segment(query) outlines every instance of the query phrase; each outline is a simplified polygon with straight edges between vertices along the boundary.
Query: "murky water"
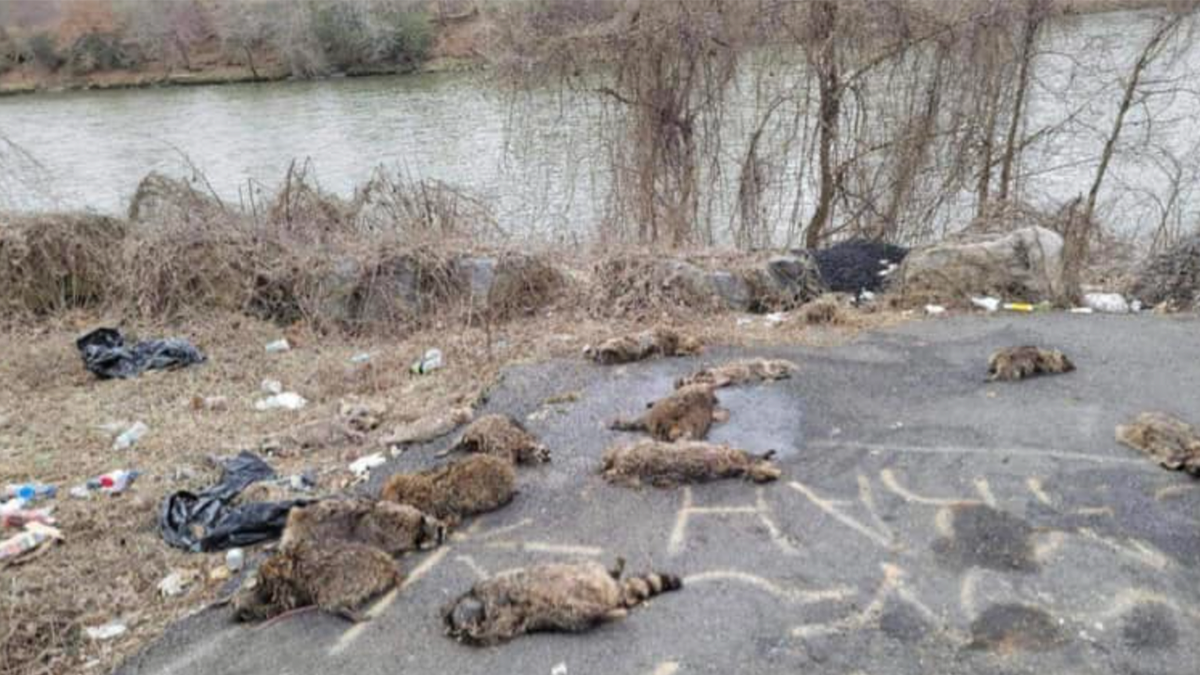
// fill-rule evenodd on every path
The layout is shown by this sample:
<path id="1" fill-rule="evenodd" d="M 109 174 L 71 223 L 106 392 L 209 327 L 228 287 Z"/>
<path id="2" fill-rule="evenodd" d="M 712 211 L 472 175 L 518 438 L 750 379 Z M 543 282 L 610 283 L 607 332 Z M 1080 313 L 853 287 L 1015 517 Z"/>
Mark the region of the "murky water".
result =
<path id="1" fill-rule="evenodd" d="M 123 211 L 140 178 L 153 169 L 183 176 L 197 166 L 225 199 L 236 202 L 252 180 L 270 186 L 278 184 L 292 161 L 310 160 L 322 187 L 347 196 L 380 165 L 460 186 L 494 205 L 502 225 L 513 232 L 567 237 L 587 230 L 602 216 L 606 159 L 590 125 L 597 111 L 579 102 L 548 93 L 534 94 L 515 104 L 476 76 L 444 75 L 34 95 L 0 100 L 0 134 L 28 154 L 23 159 L 0 143 L 0 157 L 6 160 L 0 184 L 0 205 L 10 208 Z M 1116 14 L 1093 17 L 1052 30 L 1046 54 L 1037 63 L 1037 88 L 1030 103 L 1030 131 L 1054 125 L 1057 132 L 1029 148 L 1025 160 L 1029 200 L 1054 204 L 1086 192 L 1119 96 L 1117 75 L 1134 57 L 1150 28 L 1146 15 Z M 1139 228 L 1152 224 L 1168 193 L 1167 178 L 1175 158 L 1195 155 L 1194 134 L 1186 127 L 1200 106 L 1193 97 L 1161 96 L 1150 103 L 1159 108 L 1154 147 L 1119 158 L 1104 196 L 1108 216 Z M 1131 114 L 1126 146 L 1138 143 L 1148 130 L 1143 109 Z M 1195 220 L 1197 207 L 1188 187 L 1179 214 Z M 1072 67 L 1070 59 L 1087 57 L 1087 68 Z M 1200 66 L 1186 61 L 1171 68 Z"/>

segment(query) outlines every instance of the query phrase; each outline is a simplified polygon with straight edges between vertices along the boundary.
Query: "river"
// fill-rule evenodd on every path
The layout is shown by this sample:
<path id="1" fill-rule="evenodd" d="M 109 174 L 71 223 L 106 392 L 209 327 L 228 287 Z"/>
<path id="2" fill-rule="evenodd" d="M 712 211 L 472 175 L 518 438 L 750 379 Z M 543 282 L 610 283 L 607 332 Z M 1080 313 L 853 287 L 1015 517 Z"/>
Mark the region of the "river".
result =
<path id="1" fill-rule="evenodd" d="M 457 185 L 492 205 L 502 226 L 516 233 L 565 238 L 586 229 L 603 216 L 606 158 L 591 126 L 596 112 L 576 99 L 536 92 L 516 104 L 479 75 L 449 74 L 25 95 L 0 100 L 0 136 L 21 149 L 0 145 L 4 176 L 0 181 L 0 207 L 26 210 L 81 209 L 122 213 L 139 180 L 152 169 L 185 176 L 197 167 L 223 199 L 236 203 L 251 182 L 277 185 L 293 161 L 309 161 L 322 188 L 347 196 L 379 166 Z M 1053 27 L 1037 64 L 1029 111 L 1029 129 L 1061 125 L 1054 135 L 1029 147 L 1025 160 L 1029 200 L 1052 205 L 1086 192 L 1119 99 L 1119 79 L 1149 32 L 1150 14 L 1105 14 Z M 1131 231 L 1149 228 L 1174 190 L 1167 185 L 1167 174 L 1194 178 L 1196 99 L 1179 94 L 1155 99 L 1154 149 L 1124 151 L 1117 159 L 1102 202 L 1106 216 Z M 1149 128 L 1145 107 L 1132 112 L 1125 145 L 1140 144 Z M 1197 205 L 1188 188 L 1175 195 L 1177 219 L 1196 223 Z M 1200 67 L 1195 49 L 1163 72 Z"/>

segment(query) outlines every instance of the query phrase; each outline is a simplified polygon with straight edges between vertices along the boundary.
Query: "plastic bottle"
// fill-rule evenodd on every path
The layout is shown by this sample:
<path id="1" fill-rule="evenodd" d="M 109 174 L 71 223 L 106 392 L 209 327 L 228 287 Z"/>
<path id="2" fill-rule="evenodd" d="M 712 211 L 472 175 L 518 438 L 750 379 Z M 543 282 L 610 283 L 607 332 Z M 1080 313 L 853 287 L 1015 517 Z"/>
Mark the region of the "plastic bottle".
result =
<path id="1" fill-rule="evenodd" d="M 115 439 L 113 446 L 113 450 L 124 450 L 131 447 L 141 439 L 150 428 L 144 423 L 139 421 L 123 432 Z"/>
<path id="2" fill-rule="evenodd" d="M 94 490 L 98 490 L 110 494 L 119 494 L 128 488 L 141 473 L 135 470 L 123 470 L 113 471 L 88 480 L 86 484 L 89 489 Z"/>
<path id="3" fill-rule="evenodd" d="M 6 499 L 20 499 L 26 502 L 30 502 L 44 498 L 53 498 L 56 494 L 57 490 L 56 486 L 35 482 L 19 484 L 8 484 L 4 489 L 4 495 Z"/>
<path id="4" fill-rule="evenodd" d="M 423 358 L 413 364 L 410 370 L 415 374 L 426 374 L 442 367 L 443 363 L 443 355 L 440 349 L 433 348 L 425 352 Z"/>

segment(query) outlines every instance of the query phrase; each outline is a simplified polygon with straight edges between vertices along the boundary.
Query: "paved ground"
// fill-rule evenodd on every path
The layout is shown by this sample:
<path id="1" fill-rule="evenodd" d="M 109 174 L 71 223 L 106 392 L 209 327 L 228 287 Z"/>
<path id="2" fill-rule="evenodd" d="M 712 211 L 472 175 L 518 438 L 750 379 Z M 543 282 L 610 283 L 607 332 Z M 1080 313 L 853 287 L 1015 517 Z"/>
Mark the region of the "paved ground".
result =
<path id="1" fill-rule="evenodd" d="M 567 361 L 515 369 L 494 393 L 487 408 L 521 416 L 556 452 L 553 464 L 521 473 L 521 493 L 509 508 L 479 520 L 447 548 L 405 562 L 411 577 L 401 594 L 375 608 L 376 619 L 356 626 L 311 613 L 258 630 L 234 625 L 218 610 L 189 619 L 122 671 L 129 673 L 357 673 L 549 674 L 561 663 L 573 674 L 768 673 L 789 672 L 888 675 L 939 673 L 1196 673 L 1200 659 L 1200 522 L 1200 484 L 1157 467 L 1113 441 L 1113 426 L 1143 410 L 1161 409 L 1200 421 L 1200 320 L 1039 314 L 1032 317 L 969 317 L 916 323 L 831 350 L 780 348 L 760 353 L 796 359 L 802 372 L 789 382 L 719 393 L 732 415 L 711 437 L 757 450 L 779 450 L 786 478 L 763 488 L 736 481 L 678 490 L 612 488 L 593 475 L 601 452 L 618 437 L 603 422 L 668 392 L 675 377 L 740 353 L 713 351 L 698 359 L 667 360 L 613 369 Z M 437 610 L 481 575 L 535 561 L 588 556 L 611 562 L 618 554 L 628 558 L 631 570 L 660 569 L 684 574 L 686 587 L 586 636 L 537 635 L 487 650 L 461 646 L 441 635 Z M 985 358 L 996 347 L 1026 343 L 1061 347 L 1080 367 L 1075 374 L 1004 385 L 983 383 Z M 408 454 L 395 469 L 430 463 L 434 447 Z M 578 403 L 543 407 L 548 396 L 579 390 Z"/>

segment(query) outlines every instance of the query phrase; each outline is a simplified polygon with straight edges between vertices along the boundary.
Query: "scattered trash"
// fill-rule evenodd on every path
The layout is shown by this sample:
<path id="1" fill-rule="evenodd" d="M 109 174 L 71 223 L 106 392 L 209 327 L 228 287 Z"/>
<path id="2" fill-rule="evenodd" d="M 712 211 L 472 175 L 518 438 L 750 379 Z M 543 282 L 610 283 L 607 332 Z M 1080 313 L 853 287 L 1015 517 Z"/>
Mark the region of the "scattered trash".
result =
<path id="1" fill-rule="evenodd" d="M 786 320 L 786 316 L 780 312 L 768 314 L 765 317 L 765 322 L 771 326 L 778 326 Z"/>
<path id="2" fill-rule="evenodd" d="M 85 631 L 88 638 L 97 641 L 113 639 L 126 633 L 128 629 L 125 623 L 114 621 L 97 627 L 87 627 Z"/>
<path id="3" fill-rule="evenodd" d="M 130 348 L 125 345 L 124 338 L 118 330 L 110 328 L 99 328 L 79 338 L 76 342 L 76 346 L 81 355 L 86 369 L 101 379 L 132 378 L 148 370 L 180 368 L 204 362 L 206 357 L 186 340 L 173 338 L 138 342 Z"/>
<path id="4" fill-rule="evenodd" d="M 256 482 L 276 478 L 274 470 L 254 454 L 245 451 L 222 462 L 223 473 L 220 482 L 198 494 L 187 491 L 178 491 L 165 498 L 161 506 L 159 517 L 160 532 L 166 542 L 172 546 L 195 552 L 220 550 L 277 538 L 285 525 L 289 509 L 311 501 L 303 499 L 274 502 L 259 502 L 230 507 L 230 502 L 248 486 Z"/>
<path id="5" fill-rule="evenodd" d="M 88 480 L 85 484 L 71 489 L 70 494 L 74 497 L 89 497 L 91 492 L 96 491 L 115 495 L 124 492 L 140 475 L 140 471 L 123 469 L 107 473 Z"/>
<path id="6" fill-rule="evenodd" d="M 1069 310 L 1071 314 L 1093 314 L 1094 310 L 1089 307 L 1076 307 Z"/>
<path id="7" fill-rule="evenodd" d="M 14 559 L 35 550 L 47 542 L 53 540 L 60 540 L 64 538 L 59 530 L 52 526 L 37 522 L 31 522 L 24 525 L 24 531 L 0 542 L 0 561 Z"/>
<path id="8" fill-rule="evenodd" d="M 1117 293 L 1088 293 L 1083 295 L 1083 302 L 1084 306 L 1098 312 L 1116 314 L 1123 314 L 1130 313 L 1131 309 L 1130 305 L 1122 295 Z"/>
<path id="9" fill-rule="evenodd" d="M 1025 303 L 1005 303 L 1002 305 L 1003 309 L 1011 311 L 1027 313 L 1040 312 L 1049 311 L 1052 307 L 1049 302 L 1044 301 L 1037 304 Z"/>
<path id="10" fill-rule="evenodd" d="M 292 348 L 287 339 L 280 339 L 265 345 L 265 351 L 268 353 L 279 353 L 288 351 Z"/>
<path id="11" fill-rule="evenodd" d="M 244 565 L 245 559 L 244 551 L 241 547 L 228 550 L 226 554 L 226 559 L 225 566 L 233 573 L 240 571 Z"/>
<path id="12" fill-rule="evenodd" d="M 375 453 L 370 455 L 362 457 L 356 460 L 349 465 L 349 469 L 354 475 L 360 479 L 364 479 L 369 476 L 371 470 L 386 463 L 386 460 L 382 453 Z"/>
<path id="13" fill-rule="evenodd" d="M 426 374 L 443 367 L 443 353 L 438 349 L 434 348 L 428 350 L 421 359 L 413 363 L 410 370 L 414 374 Z"/>
<path id="14" fill-rule="evenodd" d="M 149 427 L 145 423 L 138 421 L 124 431 L 114 440 L 113 449 L 117 451 L 129 449 L 134 445 L 149 431 Z"/>
<path id="15" fill-rule="evenodd" d="M 55 525 L 56 521 L 50 514 L 50 509 L 25 509 L 23 500 L 13 500 L 0 509 L 0 529 L 7 528 L 20 529 L 31 523 L 39 523 L 45 525 Z M 9 509 L 9 504 L 13 504 L 15 506 Z"/>
<path id="16" fill-rule="evenodd" d="M 742 327 L 750 325 L 753 323 L 753 319 L 749 317 L 738 317 L 736 320 L 736 327 Z"/>
<path id="17" fill-rule="evenodd" d="M 175 597 L 181 595 L 188 586 L 195 580 L 197 573 L 193 570 L 175 570 L 162 579 L 157 586 L 159 593 L 162 597 Z"/>
<path id="18" fill-rule="evenodd" d="M 260 388 L 263 393 L 274 395 L 279 394 L 283 392 L 283 384 L 277 380 L 265 379 L 260 383 Z"/>
<path id="19" fill-rule="evenodd" d="M 351 363 L 360 364 L 370 361 L 373 356 L 371 353 L 360 353 L 353 356 L 349 359 Z"/>
<path id="20" fill-rule="evenodd" d="M 276 409 L 298 410 L 304 408 L 307 404 L 306 399 L 294 392 L 283 392 L 255 402 L 255 408 L 260 411 L 264 411 Z"/>
<path id="21" fill-rule="evenodd" d="M 972 297 L 971 302 L 973 305 L 988 312 L 995 312 L 999 310 L 1001 302 L 998 298 L 987 296 L 983 296 L 979 297 Z"/>
<path id="22" fill-rule="evenodd" d="M 223 564 L 212 569 L 209 574 L 209 579 L 213 581 L 225 581 L 232 577 L 232 574 L 228 567 Z"/>
<path id="23" fill-rule="evenodd" d="M 37 482 L 19 484 L 9 484 L 5 486 L 3 494 L 6 499 L 18 499 L 27 502 L 31 502 L 41 499 L 47 499 L 55 497 L 57 490 L 56 486 Z"/>
<path id="24" fill-rule="evenodd" d="M 567 675 L 568 671 L 568 668 L 564 661 L 554 666 L 551 671 L 551 675 Z"/>
<path id="25" fill-rule="evenodd" d="M 223 396 L 214 396 L 208 397 L 194 396 L 191 401 L 191 406 L 193 410 L 224 411 L 228 409 L 228 399 Z"/>
<path id="26" fill-rule="evenodd" d="M 947 311 L 945 307 L 940 305 L 929 304 L 924 306 L 924 310 L 927 315 L 939 315 L 943 314 Z"/>

